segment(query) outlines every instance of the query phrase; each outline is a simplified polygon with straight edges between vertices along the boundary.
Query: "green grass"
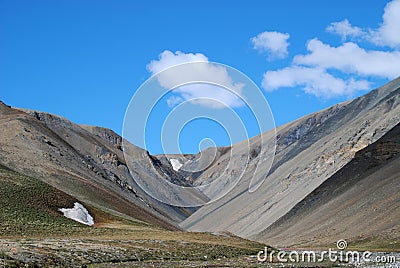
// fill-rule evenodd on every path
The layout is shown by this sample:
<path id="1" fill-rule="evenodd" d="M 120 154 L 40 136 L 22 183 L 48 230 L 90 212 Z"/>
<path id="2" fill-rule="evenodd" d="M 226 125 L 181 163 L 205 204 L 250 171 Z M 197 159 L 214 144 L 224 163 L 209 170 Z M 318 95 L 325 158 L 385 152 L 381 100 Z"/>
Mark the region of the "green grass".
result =
<path id="1" fill-rule="evenodd" d="M 356 241 L 349 243 L 349 250 L 368 251 L 391 252 L 400 252 L 400 245 L 399 241 L 398 232 L 395 237 L 391 237 L 391 235 L 382 235 L 375 237 L 371 237 L 361 240 Z"/>
<path id="2" fill-rule="evenodd" d="M 75 231 L 75 229 L 87 229 L 82 225 L 66 218 L 58 210 L 58 208 L 67 207 L 72 207 L 75 199 L 43 182 L 0 167 L 0 220 L 1 224 L 0 229 L 0 237 L 17 236 L 28 236 L 41 233 L 45 234 L 60 233 L 67 234 Z"/>

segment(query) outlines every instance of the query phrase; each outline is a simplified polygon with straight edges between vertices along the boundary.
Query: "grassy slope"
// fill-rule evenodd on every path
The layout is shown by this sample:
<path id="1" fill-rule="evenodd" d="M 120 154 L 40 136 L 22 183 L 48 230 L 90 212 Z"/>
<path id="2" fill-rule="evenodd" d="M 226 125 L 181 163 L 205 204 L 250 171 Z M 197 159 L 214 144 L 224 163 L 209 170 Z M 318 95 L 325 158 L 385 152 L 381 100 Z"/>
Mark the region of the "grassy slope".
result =
<path id="1" fill-rule="evenodd" d="M 87 229 L 82 225 L 77 223 L 62 216 L 58 209 L 64 207 L 72 207 L 76 199 L 38 180 L 27 177 L 6 169 L 0 167 L 0 219 L 1 223 L 0 230 L 0 237 L 17 236 L 26 236 L 46 234 L 46 235 L 57 234 L 67 234 L 80 229 L 83 231 Z"/>

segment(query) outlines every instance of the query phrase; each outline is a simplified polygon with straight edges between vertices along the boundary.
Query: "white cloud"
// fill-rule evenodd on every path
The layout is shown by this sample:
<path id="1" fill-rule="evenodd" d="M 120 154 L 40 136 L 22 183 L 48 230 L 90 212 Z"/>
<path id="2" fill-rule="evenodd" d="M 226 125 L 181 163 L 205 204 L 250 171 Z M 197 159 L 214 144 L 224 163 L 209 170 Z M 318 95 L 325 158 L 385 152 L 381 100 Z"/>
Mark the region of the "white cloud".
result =
<path id="1" fill-rule="evenodd" d="M 254 48 L 260 52 L 267 52 L 269 59 L 278 58 L 285 58 L 288 54 L 287 47 L 288 49 L 289 44 L 287 40 L 289 39 L 290 35 L 286 33 L 282 33 L 274 31 L 267 31 L 259 34 L 255 37 L 251 38 L 252 43 Z"/>
<path id="2" fill-rule="evenodd" d="M 386 45 L 395 48 L 400 46 L 400 0 L 394 0 L 387 4 L 384 10 L 383 21 L 381 25 L 378 29 L 369 31 L 370 35 L 369 39 L 374 43 L 378 45 Z"/>
<path id="3" fill-rule="evenodd" d="M 341 96 L 351 96 L 358 91 L 370 89 L 371 84 L 367 79 L 376 78 L 393 79 L 400 76 L 400 52 L 398 48 L 400 44 L 400 0 L 394 0 L 386 5 L 383 17 L 383 23 L 375 29 L 364 29 L 351 25 L 347 19 L 332 23 L 326 28 L 327 31 L 341 36 L 343 41 L 351 38 L 354 42 L 345 42 L 336 47 L 326 44 L 315 38 L 307 43 L 308 54 L 294 56 L 291 66 L 275 71 L 267 71 L 264 75 L 262 85 L 266 91 L 272 91 L 284 87 L 292 87 L 301 86 L 306 93 L 325 98 Z M 361 47 L 354 41 L 363 40 L 382 46 L 386 46 L 386 49 L 374 50 L 368 50 Z"/>
<path id="4" fill-rule="evenodd" d="M 313 66 L 328 69 L 335 69 L 345 73 L 350 73 L 365 76 L 374 76 L 382 78 L 393 79 L 400 75 L 400 51 L 392 51 L 388 52 L 384 51 L 368 50 L 361 48 L 356 43 L 349 42 L 337 47 L 333 47 L 323 43 L 317 39 L 313 39 L 308 42 L 307 48 L 310 53 L 306 55 L 298 55 L 294 57 L 293 62 L 300 65 Z"/>
<path id="5" fill-rule="evenodd" d="M 329 32 L 340 35 L 341 36 L 343 41 L 347 39 L 349 38 L 347 37 L 358 37 L 362 36 L 366 34 L 361 28 L 353 26 L 350 23 L 346 18 L 345 20 L 338 22 L 333 22 L 325 29 Z"/>
<path id="6" fill-rule="evenodd" d="M 370 88 L 369 82 L 365 80 L 360 80 L 348 79 L 347 81 L 340 78 L 335 77 L 327 72 L 325 69 L 316 67 L 313 68 L 301 66 L 291 66 L 275 71 L 267 71 L 264 75 L 262 85 L 265 90 L 269 91 L 273 91 L 283 87 L 289 87 L 302 86 L 305 92 L 319 97 L 328 98 L 340 96 L 352 96 L 356 91 L 365 90 Z"/>
<path id="7" fill-rule="evenodd" d="M 151 61 L 146 68 L 153 74 L 157 74 L 157 78 L 160 85 L 168 90 L 173 88 L 173 93 L 176 94 L 167 100 L 168 106 L 174 106 L 184 101 L 190 101 L 191 103 L 211 108 L 219 108 L 228 107 L 232 108 L 244 106 L 242 90 L 243 84 L 234 82 L 232 78 L 230 77 L 226 68 L 209 62 L 207 57 L 200 53 L 185 53 L 178 51 L 174 53 L 166 50 L 159 55 L 159 59 Z M 182 65 L 178 65 L 191 62 L 199 62 L 198 64 Z M 176 65 L 177 67 L 168 69 L 168 68 Z M 209 84 L 200 83 L 206 81 Z M 210 85 L 215 84 L 220 86 Z M 195 81 L 199 83 L 192 83 Z"/>
<path id="8" fill-rule="evenodd" d="M 180 51 L 178 51 L 174 53 L 170 51 L 166 50 L 159 54 L 159 60 L 152 60 L 147 66 L 148 71 L 149 71 L 153 74 L 155 74 L 163 70 L 173 66 L 189 62 L 197 62 L 201 61 L 206 62 L 208 61 L 208 58 L 204 55 L 200 53 L 187 53 L 187 54 Z"/>
<path id="9" fill-rule="evenodd" d="M 384 13 L 382 18 L 383 22 L 378 28 L 372 29 L 363 29 L 359 27 L 351 25 L 347 19 L 339 22 L 333 22 L 325 29 L 329 32 L 340 35 L 342 38 L 342 40 L 346 40 L 350 37 L 351 38 L 363 39 L 372 43 L 379 46 L 388 46 L 394 48 L 398 48 L 400 45 L 400 0 L 394 0 L 385 5 Z"/>
<path id="10" fill-rule="evenodd" d="M 238 96 L 231 92 L 227 90 L 217 86 L 208 84 L 200 84 L 193 84 L 189 85 L 181 86 L 175 89 L 174 92 L 180 95 L 183 100 L 190 101 L 191 103 L 217 109 L 228 107 L 232 108 L 245 106 L 245 103 Z M 178 101 L 175 105 L 179 103 Z"/>

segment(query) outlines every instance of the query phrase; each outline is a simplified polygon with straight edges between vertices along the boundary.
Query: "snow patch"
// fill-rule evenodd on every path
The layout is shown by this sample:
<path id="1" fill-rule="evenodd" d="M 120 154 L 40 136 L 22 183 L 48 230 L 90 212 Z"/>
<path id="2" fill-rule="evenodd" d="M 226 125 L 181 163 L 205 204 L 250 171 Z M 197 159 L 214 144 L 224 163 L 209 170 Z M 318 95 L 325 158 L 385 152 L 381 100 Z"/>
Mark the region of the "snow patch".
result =
<path id="1" fill-rule="evenodd" d="M 89 213 L 85 207 L 81 204 L 77 202 L 75 202 L 73 208 L 60 208 L 59 211 L 61 211 L 64 215 L 66 217 L 86 225 L 92 226 L 94 223 L 93 218 Z"/>
<path id="2" fill-rule="evenodd" d="M 179 171 L 179 169 L 184 165 L 177 159 L 170 159 L 170 162 L 172 166 L 175 171 Z"/>

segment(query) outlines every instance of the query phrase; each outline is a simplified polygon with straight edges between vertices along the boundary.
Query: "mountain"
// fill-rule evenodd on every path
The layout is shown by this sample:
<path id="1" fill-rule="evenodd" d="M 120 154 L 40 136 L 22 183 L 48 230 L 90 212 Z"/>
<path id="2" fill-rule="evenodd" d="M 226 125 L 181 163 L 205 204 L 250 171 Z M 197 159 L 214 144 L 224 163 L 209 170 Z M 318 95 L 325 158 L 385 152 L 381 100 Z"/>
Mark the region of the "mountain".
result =
<path id="1" fill-rule="evenodd" d="M 398 137 L 400 117 L 400 77 L 391 82 L 363 96 L 309 115 L 230 147 L 209 148 L 195 155 L 174 156 L 170 155 L 152 155 L 130 143 L 109 129 L 76 124 L 62 117 L 42 112 L 12 108 L 0 102 L 0 165 L 23 175 L 37 178 L 69 196 L 69 200 L 75 199 L 89 206 L 92 211 L 99 211 L 130 220 L 143 221 L 159 227 L 171 230 L 182 230 L 231 234 L 278 246 L 301 246 L 324 245 L 343 239 L 354 241 L 366 240 L 377 241 L 385 235 L 384 243 L 391 243 L 399 237 L 399 201 Z M 177 207 L 163 203 L 151 197 L 138 186 L 137 181 L 147 183 L 155 196 L 161 191 L 173 203 L 194 204 L 220 197 L 226 183 L 241 177 L 240 181 L 229 193 L 213 202 L 201 207 Z M 185 186 L 203 186 L 212 182 L 212 186 L 202 191 L 191 189 L 183 195 L 176 195 L 169 183 Z M 250 181 L 264 181 L 256 191 L 249 192 Z M 257 166 L 260 159 L 275 159 L 270 165 Z M 267 148 L 276 148 L 274 157 Z M 193 173 L 187 172 L 186 168 L 199 170 Z M 123 150 L 130 156 L 126 160 Z M 249 145 L 251 155 L 247 159 Z M 129 172 L 127 163 L 133 168 Z M 248 168 L 241 174 L 243 167 Z"/>
<path id="2" fill-rule="evenodd" d="M 361 97 L 309 115 L 280 127 L 276 129 L 277 140 L 276 155 L 270 171 L 268 166 L 257 170 L 256 177 L 262 178 L 266 176 L 266 180 L 257 191 L 251 193 L 247 190 L 252 177 L 252 167 L 257 161 L 257 157 L 265 157 L 262 153 L 248 163 L 250 172 L 244 175 L 242 179 L 234 189 L 225 196 L 215 202 L 200 208 L 180 224 L 182 228 L 192 231 L 228 231 L 237 235 L 254 239 L 265 242 L 273 241 L 277 244 L 301 244 L 300 239 L 308 239 L 315 244 L 327 243 L 327 238 L 303 237 L 293 234 L 285 240 L 276 232 L 269 234 L 269 228 L 277 228 L 279 220 L 292 211 L 301 202 L 321 185 L 348 164 L 355 156 L 357 152 L 377 141 L 400 122 L 400 77 L 382 87 L 377 89 Z M 258 144 L 263 137 L 263 147 L 274 146 L 271 138 L 275 134 L 271 131 L 251 139 L 250 143 Z M 216 164 L 209 167 L 197 180 L 203 180 L 213 174 L 219 174 L 226 171 Z M 345 237 L 356 239 L 362 234 L 360 229 L 348 227 L 349 234 Z M 247 142 L 242 142 L 231 147 L 237 151 L 246 150 Z M 381 231 L 391 227 L 384 224 L 385 218 L 375 218 L 375 224 L 385 226 Z M 394 179 L 398 184 L 399 175 L 398 170 L 393 170 Z M 242 155 L 236 155 L 229 161 L 238 162 Z M 382 204 L 376 203 L 377 208 L 386 211 Z M 396 205 L 400 201 L 398 196 L 394 196 Z M 397 218 L 393 225 L 399 226 L 400 222 Z M 343 200 L 349 206 L 351 200 Z M 223 155 L 217 162 L 225 160 Z M 379 191 L 372 186 L 371 191 Z M 331 215 L 328 211 L 324 211 L 325 215 Z M 328 225 L 331 229 L 335 227 Z M 298 229 L 288 229 L 294 231 Z"/>
<path id="3" fill-rule="evenodd" d="M 193 212 L 191 209 L 172 207 L 151 198 L 136 185 L 126 166 L 121 146 L 122 138 L 112 131 L 104 128 L 78 125 L 62 117 L 46 113 L 27 110 L 14 109 L 0 102 L 0 127 L 1 131 L 0 148 L 0 164 L 25 175 L 33 176 L 92 206 L 115 214 L 148 222 L 165 228 L 174 230 L 179 229 L 176 224 Z M 142 163 L 152 165 L 151 156 L 145 151 L 132 145 L 131 147 L 140 158 Z M 147 177 L 146 170 L 142 169 L 137 171 Z"/>

